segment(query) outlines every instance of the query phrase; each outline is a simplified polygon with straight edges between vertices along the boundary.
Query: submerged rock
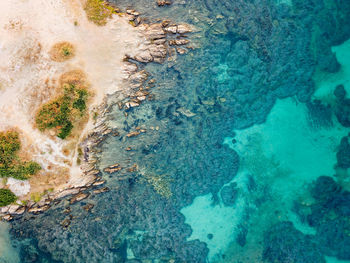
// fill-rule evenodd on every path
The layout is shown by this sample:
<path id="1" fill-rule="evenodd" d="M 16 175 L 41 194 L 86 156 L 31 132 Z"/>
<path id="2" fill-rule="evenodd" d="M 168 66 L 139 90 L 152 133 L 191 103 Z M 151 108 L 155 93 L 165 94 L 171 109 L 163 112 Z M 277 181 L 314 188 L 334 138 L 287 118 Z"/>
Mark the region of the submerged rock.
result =
<path id="1" fill-rule="evenodd" d="M 341 139 L 341 141 L 339 149 L 336 155 L 337 159 L 337 165 L 341 168 L 346 169 L 350 168 L 350 147 L 349 138 L 350 136 L 346 136 Z"/>
<path id="2" fill-rule="evenodd" d="M 326 263 L 324 257 L 321 253 L 316 244 L 310 236 L 305 235 L 301 232 L 294 228 L 293 224 L 290 222 L 282 222 L 275 225 L 268 230 L 264 235 L 264 244 L 263 259 L 269 262 L 273 263 L 277 262 L 304 263 L 306 262 L 311 263 Z"/>
<path id="3" fill-rule="evenodd" d="M 80 193 L 76 195 L 69 200 L 70 204 L 73 204 L 82 200 L 86 198 L 91 194 L 87 193 L 80 192 Z"/>
<path id="4" fill-rule="evenodd" d="M 157 5 L 160 6 L 165 6 L 173 4 L 172 3 L 172 1 L 170 0 L 157 0 Z"/>
<path id="5" fill-rule="evenodd" d="M 237 199 L 238 195 L 238 190 L 236 182 L 222 188 L 220 193 L 222 200 L 223 204 L 226 206 L 233 206 L 235 203 Z"/>

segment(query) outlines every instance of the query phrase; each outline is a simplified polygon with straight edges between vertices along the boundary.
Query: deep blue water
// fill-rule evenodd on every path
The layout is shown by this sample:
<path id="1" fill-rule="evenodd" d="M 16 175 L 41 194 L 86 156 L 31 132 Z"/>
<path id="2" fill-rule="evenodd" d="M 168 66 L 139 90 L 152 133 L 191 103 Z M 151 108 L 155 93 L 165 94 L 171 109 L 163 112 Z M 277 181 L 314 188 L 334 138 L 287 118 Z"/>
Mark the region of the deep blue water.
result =
<path id="1" fill-rule="evenodd" d="M 271 1 L 265 0 L 182 0 L 175 0 L 170 7 L 158 8 L 153 0 L 121 0 L 116 3 L 123 9 L 130 6 L 141 12 L 150 22 L 161 18 L 195 25 L 201 31 L 189 35 L 193 46 L 199 47 L 182 56 L 178 56 L 176 62 L 142 65 L 157 82 L 152 91 L 156 98 L 128 112 L 128 118 L 115 106 L 110 114 L 110 124 L 120 130 L 123 136 L 137 126 L 146 127 L 148 132 L 130 140 L 110 136 L 101 147 L 101 169 L 116 162 L 127 168 L 137 163 L 139 170 L 133 173 L 104 176 L 111 191 L 100 195 L 92 195 L 82 202 L 71 206 L 71 213 L 63 213 L 69 205 L 65 200 L 39 216 L 26 215 L 11 224 L 12 243 L 18 254 L 7 262 L 184 262 L 230 262 L 234 263 L 277 262 L 296 263 L 349 262 L 350 258 L 350 188 L 348 172 L 350 161 L 349 129 L 350 125 L 350 103 L 346 92 L 350 92 L 350 43 L 350 1 L 312 0 Z M 87 202 L 96 205 L 90 214 L 82 208 Z M 60 223 L 68 217 L 71 221 L 69 228 L 63 228 Z M 124 151 L 129 146 L 133 151 Z"/>

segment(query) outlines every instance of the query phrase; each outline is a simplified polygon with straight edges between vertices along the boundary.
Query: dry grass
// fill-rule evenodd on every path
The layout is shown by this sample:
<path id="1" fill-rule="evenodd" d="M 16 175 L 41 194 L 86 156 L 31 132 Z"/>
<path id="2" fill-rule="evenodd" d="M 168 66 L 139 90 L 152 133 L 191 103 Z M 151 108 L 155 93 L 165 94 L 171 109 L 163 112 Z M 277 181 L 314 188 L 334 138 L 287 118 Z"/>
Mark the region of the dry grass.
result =
<path id="1" fill-rule="evenodd" d="M 81 70 L 77 69 L 78 70 L 72 70 L 65 73 L 60 76 L 59 83 L 61 88 L 64 88 L 65 85 L 73 85 L 77 88 L 87 88 L 88 86 L 88 85 L 85 73 Z"/>
<path id="2" fill-rule="evenodd" d="M 101 0 L 86 0 L 86 2 L 84 8 L 85 11 L 88 19 L 92 22 L 99 26 L 103 26 L 107 23 L 107 19 L 111 17 L 114 12 L 115 11 L 113 7 L 109 6 L 105 1 Z"/>
<path id="3" fill-rule="evenodd" d="M 52 60 L 58 62 L 62 62 L 72 58 L 75 54 L 75 49 L 73 45 L 71 43 L 67 42 L 61 42 L 54 44 L 49 53 Z"/>

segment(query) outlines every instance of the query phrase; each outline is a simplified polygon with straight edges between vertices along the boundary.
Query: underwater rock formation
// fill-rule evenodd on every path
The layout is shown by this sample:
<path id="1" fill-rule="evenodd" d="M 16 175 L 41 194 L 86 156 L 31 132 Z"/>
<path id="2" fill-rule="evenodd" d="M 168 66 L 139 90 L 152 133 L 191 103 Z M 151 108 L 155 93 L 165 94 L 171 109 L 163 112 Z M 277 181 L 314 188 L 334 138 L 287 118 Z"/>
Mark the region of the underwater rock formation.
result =
<path id="1" fill-rule="evenodd" d="M 301 210 L 298 213 L 302 220 L 305 218 L 307 223 L 316 229 L 316 234 L 311 236 L 312 242 L 316 244 L 320 253 L 329 256 L 336 257 L 342 260 L 350 260 L 350 239 L 348 232 L 350 229 L 350 193 L 342 188 L 332 177 L 326 176 L 320 176 L 310 187 L 310 193 L 315 200 L 307 209 Z"/>
<path id="2" fill-rule="evenodd" d="M 223 204 L 226 206 L 230 206 L 234 205 L 238 195 L 237 183 L 233 183 L 229 185 L 222 188 L 220 193 L 222 200 Z"/>
<path id="3" fill-rule="evenodd" d="M 345 169 L 350 168 L 350 142 L 349 144 L 350 135 L 347 136 L 342 138 L 341 141 L 339 149 L 336 156 L 337 156 L 337 165 L 341 168 Z"/>
<path id="4" fill-rule="evenodd" d="M 264 246 L 263 259 L 269 262 L 302 263 L 306 262 L 311 263 L 324 263 L 326 262 L 323 256 L 315 243 L 310 236 L 305 235 L 296 229 L 291 222 L 282 222 L 277 224 L 272 227 L 265 233 L 264 238 Z"/>
<path id="5" fill-rule="evenodd" d="M 337 99 L 336 101 L 335 114 L 340 124 L 344 126 L 345 127 L 350 127 L 350 99 L 346 98 L 346 91 L 343 85 L 339 85 L 335 88 L 334 92 L 334 96 L 335 95 Z"/>

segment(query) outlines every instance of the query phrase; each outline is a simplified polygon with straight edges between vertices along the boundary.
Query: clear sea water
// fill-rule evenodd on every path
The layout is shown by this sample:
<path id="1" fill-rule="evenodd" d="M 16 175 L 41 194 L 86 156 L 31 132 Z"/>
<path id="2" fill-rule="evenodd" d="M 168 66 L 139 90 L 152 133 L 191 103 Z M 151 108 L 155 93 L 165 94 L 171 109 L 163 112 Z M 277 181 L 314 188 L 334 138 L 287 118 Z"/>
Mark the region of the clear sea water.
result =
<path id="1" fill-rule="evenodd" d="M 117 162 L 127 168 L 137 163 L 139 170 L 131 174 L 103 175 L 111 191 L 100 195 L 92 195 L 81 203 L 71 205 L 65 200 L 39 216 L 26 215 L 10 224 L 0 223 L 0 262 L 128 262 L 172 262 L 293 263 L 345 263 L 350 261 L 350 200 L 350 183 L 347 164 L 350 166 L 350 146 L 341 147 L 341 141 L 350 131 L 346 121 L 338 121 L 339 117 L 350 119 L 350 106 L 346 103 L 350 90 L 350 7 L 346 1 L 316 0 L 299 1 L 239 0 L 174 0 L 170 7 L 158 8 L 154 0 L 118 0 L 117 5 L 123 8 L 132 7 L 141 12 L 151 22 L 161 18 L 195 25 L 200 31 L 188 36 L 196 48 L 183 56 L 178 56 L 176 62 L 142 65 L 157 82 L 152 91 L 156 98 L 129 112 L 128 118 L 115 106 L 111 112 L 109 124 L 121 131 L 122 137 L 109 137 L 101 147 L 101 169 Z M 130 140 L 122 136 L 137 126 L 148 128 L 147 133 Z M 337 187 L 317 183 L 321 175 L 332 178 Z M 338 84 L 348 93 L 341 99 L 334 94 Z M 87 213 L 82 206 L 88 203 L 95 205 L 91 213 Z M 60 223 L 68 217 L 72 222 L 66 230 Z M 160 195 L 159 188 L 171 192 L 169 196 Z M 68 206 L 72 209 L 68 214 L 64 212 Z M 133 151 L 125 151 L 125 147 L 131 147 Z"/>

